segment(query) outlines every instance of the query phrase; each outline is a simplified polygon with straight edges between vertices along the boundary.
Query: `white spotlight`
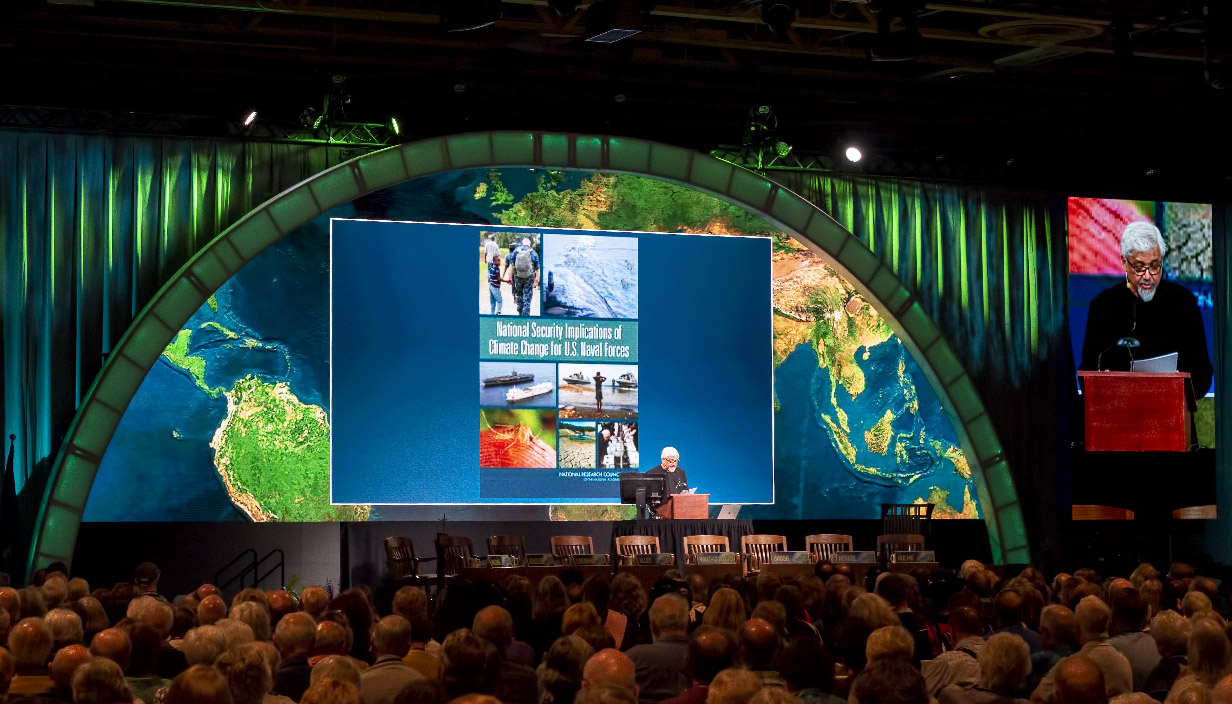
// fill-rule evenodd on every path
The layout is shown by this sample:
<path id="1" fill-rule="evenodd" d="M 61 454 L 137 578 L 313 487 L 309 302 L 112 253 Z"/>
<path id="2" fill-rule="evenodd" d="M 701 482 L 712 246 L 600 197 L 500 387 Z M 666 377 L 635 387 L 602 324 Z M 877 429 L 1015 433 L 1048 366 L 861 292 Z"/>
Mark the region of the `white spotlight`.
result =
<path id="1" fill-rule="evenodd" d="M 244 126 L 250 126 L 254 122 L 257 117 L 257 111 L 252 111 L 248 113 L 244 120 Z"/>
<path id="2" fill-rule="evenodd" d="M 859 162 L 862 158 L 862 153 L 857 147 L 852 146 L 845 149 L 845 157 L 851 162 Z"/>

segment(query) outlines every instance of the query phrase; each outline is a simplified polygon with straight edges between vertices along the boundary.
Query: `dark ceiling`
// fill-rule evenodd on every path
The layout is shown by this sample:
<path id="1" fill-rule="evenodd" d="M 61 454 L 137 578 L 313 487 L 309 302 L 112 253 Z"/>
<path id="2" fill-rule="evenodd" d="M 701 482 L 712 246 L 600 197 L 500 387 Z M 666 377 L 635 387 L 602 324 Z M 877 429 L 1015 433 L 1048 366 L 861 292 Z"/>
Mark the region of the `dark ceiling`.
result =
<path id="1" fill-rule="evenodd" d="M 1232 135 L 1222 59 L 1230 43 L 1227 19 L 1208 14 L 1232 12 L 1227 1 L 1074 0 L 1070 2 L 920 2 L 918 51 L 910 62 L 871 62 L 867 53 L 877 40 L 875 4 L 826 0 L 797 1 L 798 17 L 786 32 L 772 32 L 762 21 L 762 3 L 748 0 L 681 0 L 644 5 L 641 34 L 608 46 L 582 40 L 597 13 L 589 0 L 563 16 L 543 0 L 444 0 L 59 0 L 5 0 L 0 6 L 0 68 L 7 105 L 107 111 L 77 114 L 76 126 L 122 129 L 126 112 L 198 116 L 135 130 L 210 134 L 255 108 L 266 125 L 292 124 L 307 106 L 319 110 L 336 74 L 346 74 L 347 120 L 382 122 L 395 113 L 404 125 L 403 139 L 481 129 L 532 129 L 601 132 L 653 138 L 703 150 L 740 142 L 751 106 L 770 104 L 778 117 L 778 138 L 795 147 L 790 161 L 835 156 L 839 145 L 857 140 L 871 157 L 861 169 L 938 178 L 976 178 L 1062 189 L 1116 191 L 1120 195 L 1205 199 L 1225 197 L 1232 182 Z M 496 24 L 469 32 L 445 32 L 440 15 L 487 4 L 501 12 Z M 65 127 L 63 110 L 16 118 L 11 108 L 0 123 Z M 881 5 L 910 4 L 915 0 L 881 0 Z"/>

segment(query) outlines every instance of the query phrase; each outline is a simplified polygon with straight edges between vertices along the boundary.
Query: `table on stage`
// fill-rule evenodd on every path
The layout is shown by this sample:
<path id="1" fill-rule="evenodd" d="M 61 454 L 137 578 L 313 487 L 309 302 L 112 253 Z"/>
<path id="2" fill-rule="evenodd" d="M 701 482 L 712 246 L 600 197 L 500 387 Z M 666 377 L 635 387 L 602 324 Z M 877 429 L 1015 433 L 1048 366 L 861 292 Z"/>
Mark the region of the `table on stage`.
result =
<path id="1" fill-rule="evenodd" d="M 667 520 L 630 520 L 613 523 L 613 541 L 610 552 L 614 557 L 617 553 L 615 542 L 616 537 L 631 535 L 647 535 L 659 537 L 661 551 L 675 554 L 677 567 L 685 566 L 685 559 L 683 538 L 693 535 L 723 535 L 728 537 L 732 551 L 740 552 L 740 537 L 754 533 L 752 521 L 748 520 L 714 519 L 698 520 L 682 519 L 671 519 Z"/>
<path id="2" fill-rule="evenodd" d="M 526 577 L 531 583 L 532 592 L 540 580 L 549 575 L 559 576 L 566 570 L 578 570 L 584 579 L 599 575 L 611 577 L 613 573 L 613 567 L 609 565 L 583 566 L 554 565 L 549 566 L 489 567 L 464 567 L 459 570 L 459 576 L 471 582 L 480 581 L 489 581 L 503 587 L 507 579 L 512 576 Z"/>

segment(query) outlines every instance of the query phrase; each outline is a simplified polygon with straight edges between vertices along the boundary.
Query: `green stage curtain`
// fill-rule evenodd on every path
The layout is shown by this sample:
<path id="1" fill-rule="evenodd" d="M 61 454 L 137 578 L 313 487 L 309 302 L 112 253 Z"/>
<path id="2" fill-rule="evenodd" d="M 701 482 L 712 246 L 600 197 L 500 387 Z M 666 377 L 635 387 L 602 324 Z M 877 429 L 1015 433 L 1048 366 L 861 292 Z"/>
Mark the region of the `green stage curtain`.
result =
<path id="1" fill-rule="evenodd" d="M 26 479 L 50 465 L 79 405 L 112 347 L 159 287 L 202 246 L 261 202 L 320 171 L 359 154 L 362 150 L 322 145 L 0 131 L 0 257 L 3 261 L 0 338 L 4 434 L 16 435 L 16 487 L 20 491 Z"/>
<path id="2" fill-rule="evenodd" d="M 1063 199 L 1036 193 L 940 183 L 813 174 L 774 173 L 774 179 L 817 204 L 870 247 L 918 297 L 922 305 L 942 329 L 968 371 L 975 378 L 997 378 L 1016 386 L 1028 382 L 1035 366 L 1054 355 L 1070 353 L 1058 346 L 1067 324 L 1067 283 L 1066 216 Z"/>

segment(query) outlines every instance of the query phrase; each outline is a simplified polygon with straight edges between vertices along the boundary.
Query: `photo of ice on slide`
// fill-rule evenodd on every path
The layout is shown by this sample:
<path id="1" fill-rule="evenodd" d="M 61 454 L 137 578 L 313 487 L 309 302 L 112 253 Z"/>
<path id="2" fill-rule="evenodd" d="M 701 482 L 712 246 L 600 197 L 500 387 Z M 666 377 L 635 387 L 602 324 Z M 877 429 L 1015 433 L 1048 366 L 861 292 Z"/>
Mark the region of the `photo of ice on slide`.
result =
<path id="1" fill-rule="evenodd" d="M 573 468 L 592 469 L 596 467 L 596 423 L 592 421 L 564 421 L 558 423 L 559 443 L 559 459 L 561 468 Z"/>
<path id="2" fill-rule="evenodd" d="M 541 282 L 543 291 L 545 315 L 566 317 L 634 319 L 638 318 L 638 241 L 636 237 L 600 236 L 585 234 L 546 234 L 543 238 L 543 268 L 546 273 Z"/>
<path id="3" fill-rule="evenodd" d="M 638 423 L 607 422 L 599 424 L 596 440 L 599 467 L 604 469 L 617 468 L 637 469 L 639 465 L 638 436 Z"/>
<path id="4" fill-rule="evenodd" d="M 542 261 L 539 251 L 540 235 L 536 233 L 481 230 L 479 234 L 479 311 L 481 315 L 539 316 L 541 309 L 539 286 L 542 270 Z"/>
<path id="5" fill-rule="evenodd" d="M 556 381 L 555 377 L 556 365 L 551 363 L 536 363 L 494 361 L 479 363 L 479 405 L 485 408 L 500 407 L 523 408 L 556 408 Z"/>
<path id="6" fill-rule="evenodd" d="M 559 414 L 562 419 L 635 419 L 638 414 L 638 365 L 602 364 L 571 364 L 563 363 L 558 365 L 558 394 Z"/>
<path id="7" fill-rule="evenodd" d="M 556 437 L 556 417 L 552 410 L 532 410 L 482 409 L 479 415 L 479 441 L 480 468 L 555 468 L 557 464 Z"/>

